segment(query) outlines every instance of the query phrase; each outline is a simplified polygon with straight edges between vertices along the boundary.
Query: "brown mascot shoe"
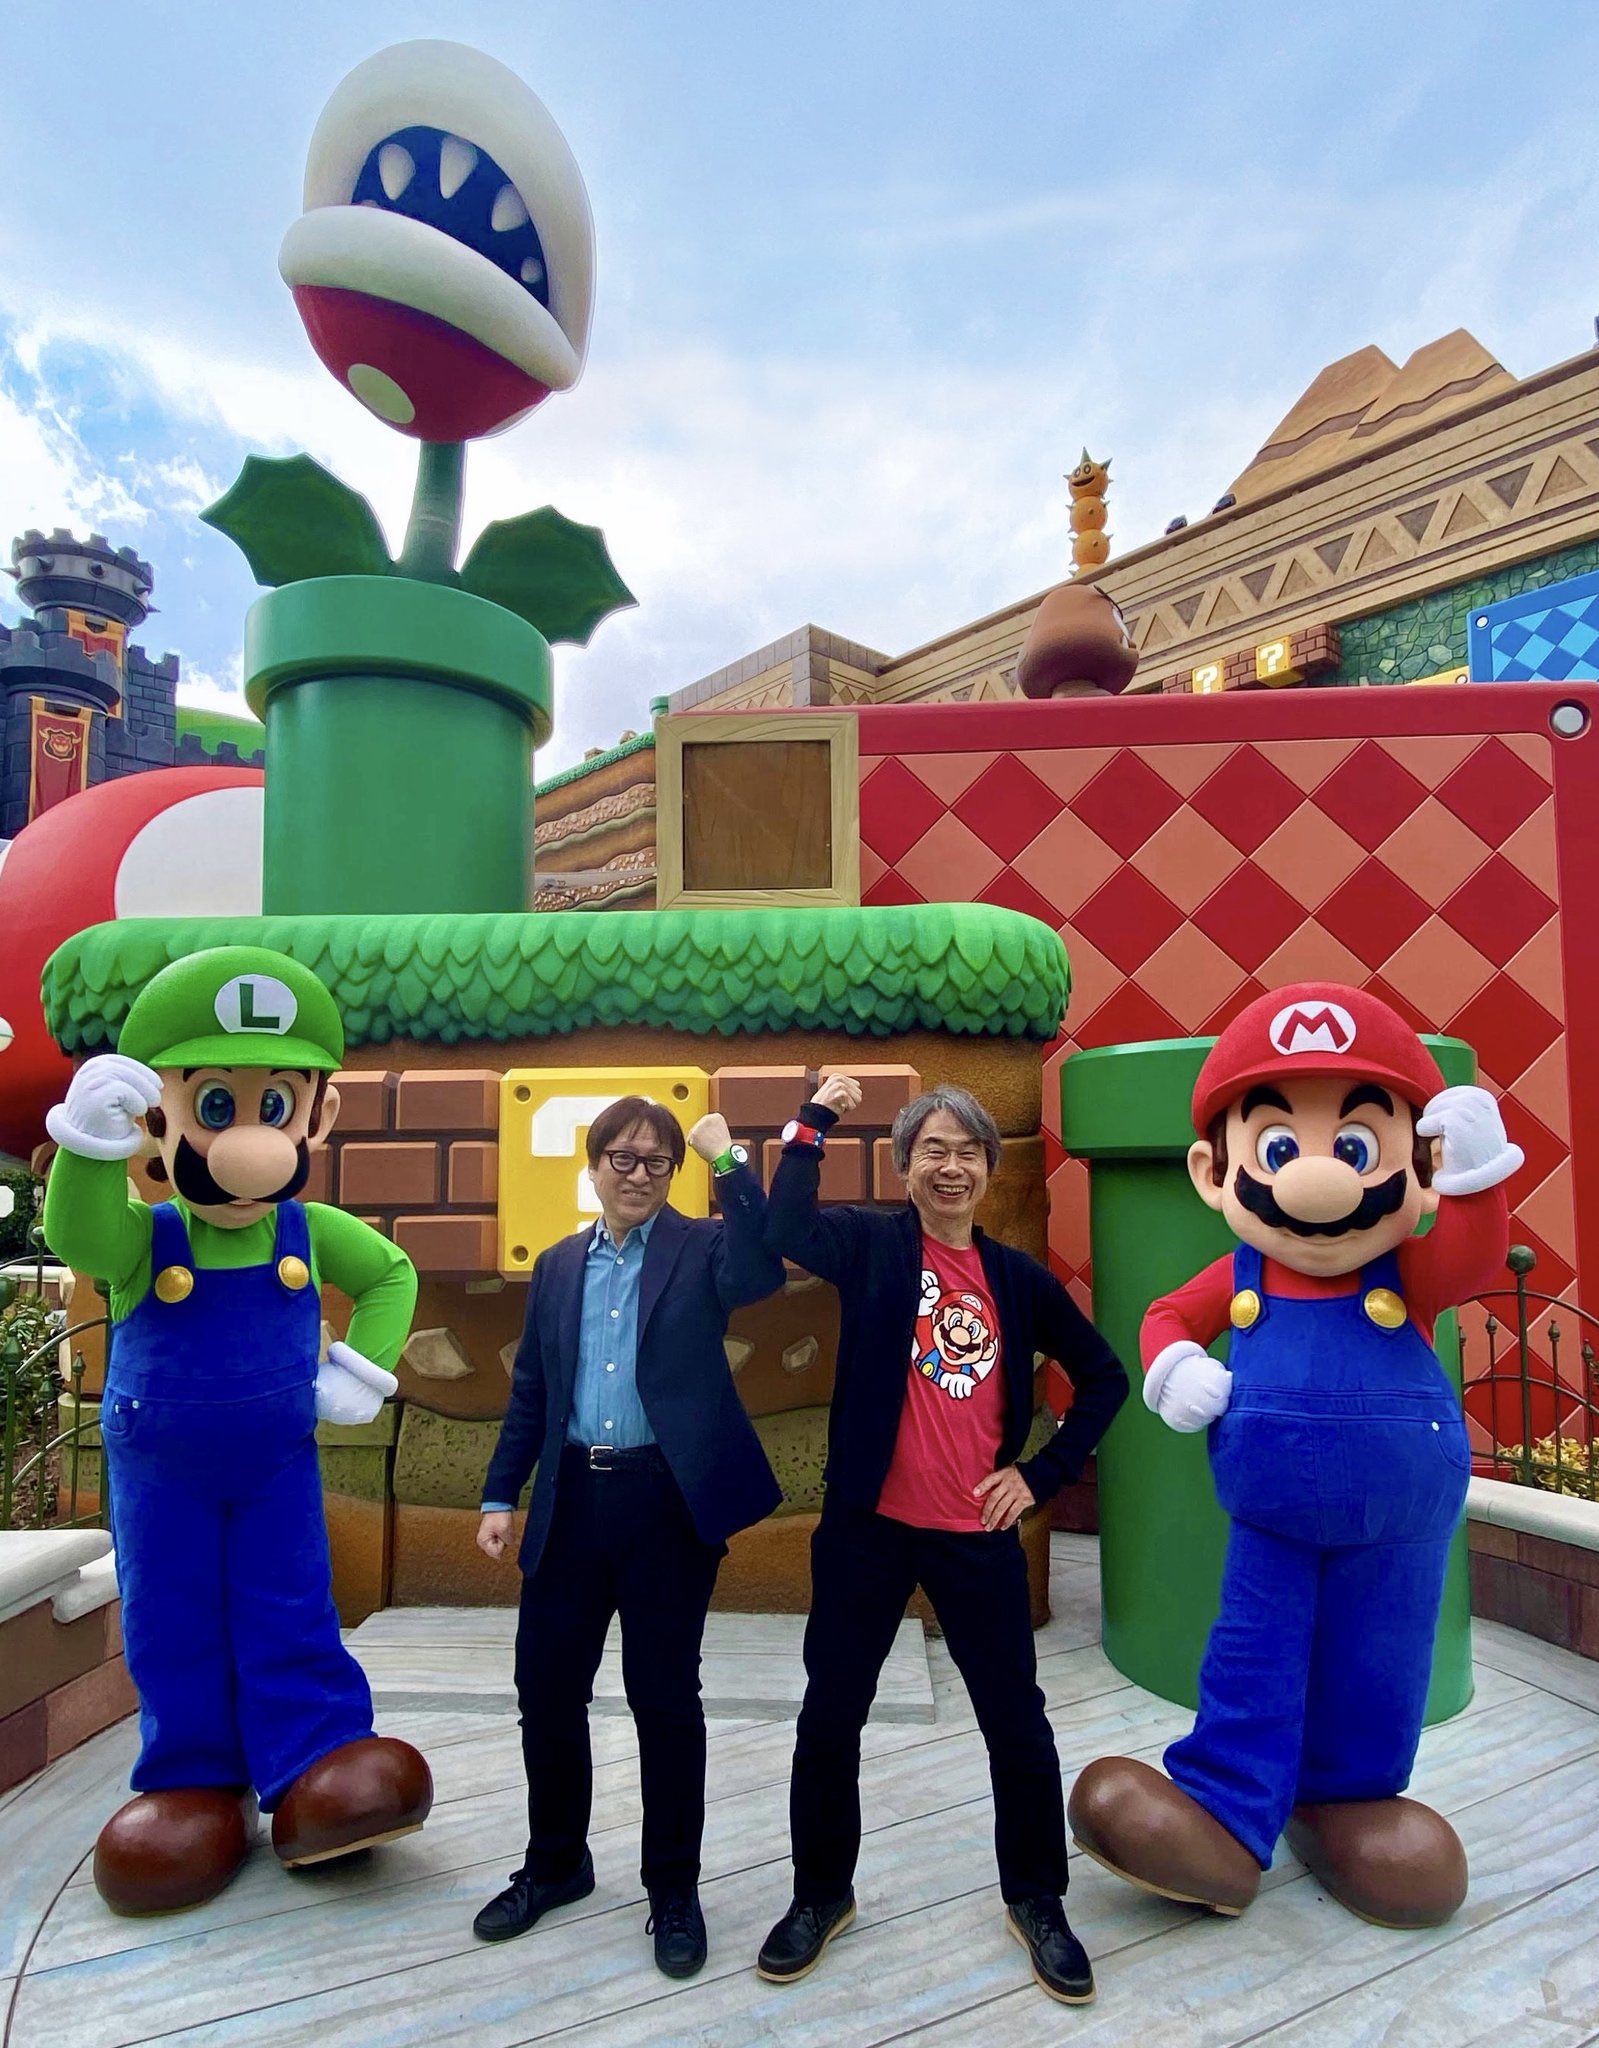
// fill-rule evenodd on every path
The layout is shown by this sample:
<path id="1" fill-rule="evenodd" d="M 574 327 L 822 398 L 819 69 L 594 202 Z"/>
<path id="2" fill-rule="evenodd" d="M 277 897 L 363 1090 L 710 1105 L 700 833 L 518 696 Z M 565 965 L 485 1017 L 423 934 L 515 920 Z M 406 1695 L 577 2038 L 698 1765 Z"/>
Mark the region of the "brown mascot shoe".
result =
<path id="1" fill-rule="evenodd" d="M 254 1794 L 215 1787 L 155 1790 L 137 1795 L 117 1811 L 100 1831 L 94 1855 L 94 1882 L 112 1912 L 132 1916 L 176 1911 L 202 1904 L 223 1890 L 247 1858 L 255 1832 L 257 1812 Z"/>
<path id="2" fill-rule="evenodd" d="M 1076 1844 L 1102 1865 L 1141 1888 L 1177 1902 L 1204 1906 L 1224 1916 L 1240 1915 L 1256 1896 L 1262 1871 L 1253 1854 L 1196 1801 L 1151 1766 L 1132 1759 L 1109 1756 L 1092 1762 L 1078 1777 L 1070 1795 L 1068 1814 Z"/>
<path id="3" fill-rule="evenodd" d="M 1331 1896 L 1363 1920 L 1388 1928 L 1409 1929 L 1437 1926 L 1447 1922 L 1463 1903 L 1469 1883 L 1465 1850 L 1452 1826 L 1431 1808 L 1407 1798 L 1300 1805 L 1292 1813 L 1284 1833 L 1292 1851 Z"/>
<path id="4" fill-rule="evenodd" d="M 284 1866 L 294 1868 L 326 1861 L 384 1843 L 420 1829 L 430 1809 L 434 1790 L 426 1759 L 408 1743 L 392 1738 L 369 1736 L 335 1748 L 316 1761 L 295 1780 L 273 1814 L 272 1837 L 275 1851 Z"/>

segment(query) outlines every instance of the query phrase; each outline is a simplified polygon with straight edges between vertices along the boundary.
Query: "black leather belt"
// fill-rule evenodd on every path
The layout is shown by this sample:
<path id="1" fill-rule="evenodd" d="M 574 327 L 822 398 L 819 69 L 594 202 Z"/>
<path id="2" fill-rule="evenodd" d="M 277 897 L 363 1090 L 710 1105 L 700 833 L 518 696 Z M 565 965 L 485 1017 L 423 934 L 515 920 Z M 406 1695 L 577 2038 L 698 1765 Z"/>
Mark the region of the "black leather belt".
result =
<path id="1" fill-rule="evenodd" d="M 620 1448 L 604 1445 L 585 1446 L 568 1443 L 564 1455 L 597 1472 L 618 1471 L 665 1471 L 669 1469 L 663 1454 L 657 1445 Z"/>

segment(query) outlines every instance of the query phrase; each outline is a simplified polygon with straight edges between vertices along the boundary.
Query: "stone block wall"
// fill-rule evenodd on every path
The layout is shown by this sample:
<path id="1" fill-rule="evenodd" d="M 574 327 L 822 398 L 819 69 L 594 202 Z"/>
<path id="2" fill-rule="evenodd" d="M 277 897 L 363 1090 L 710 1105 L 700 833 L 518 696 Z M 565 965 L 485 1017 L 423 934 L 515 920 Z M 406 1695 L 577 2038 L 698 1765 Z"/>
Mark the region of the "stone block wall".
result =
<path id="1" fill-rule="evenodd" d="M 1599 1551 L 1540 1534 L 1472 1519 L 1468 1527 L 1473 1614 L 1497 1621 L 1590 1659 L 1599 1659 Z"/>
<path id="2" fill-rule="evenodd" d="M 1467 661 L 1467 622 L 1473 611 L 1501 600 L 1599 570 L 1599 539 L 1530 560 L 1509 564 L 1486 575 L 1450 585 L 1371 616 L 1343 621 L 1340 628 L 1341 652 L 1338 668 L 1327 680 L 1338 685 L 1383 685 L 1409 682 Z"/>
<path id="3" fill-rule="evenodd" d="M 126 1669 L 109 1536 L 96 1530 L 0 1532 L 0 1794 L 135 1709 L 137 1700 Z"/>

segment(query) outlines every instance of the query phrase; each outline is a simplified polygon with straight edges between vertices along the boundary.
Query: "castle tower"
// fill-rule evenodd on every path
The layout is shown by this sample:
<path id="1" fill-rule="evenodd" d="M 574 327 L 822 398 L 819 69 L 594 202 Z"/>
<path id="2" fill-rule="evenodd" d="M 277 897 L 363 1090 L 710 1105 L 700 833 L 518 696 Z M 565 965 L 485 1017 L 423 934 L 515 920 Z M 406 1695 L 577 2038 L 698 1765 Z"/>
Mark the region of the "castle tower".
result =
<path id="1" fill-rule="evenodd" d="M 10 573 L 31 616 L 11 631 L 0 625 L 0 837 L 10 838 L 35 816 L 78 791 L 111 777 L 175 761 L 178 660 L 171 654 L 154 663 L 128 639 L 151 611 L 152 569 L 129 547 L 113 549 L 104 536 L 92 533 L 86 543 L 60 527 L 49 536 L 31 528 L 13 543 Z"/>

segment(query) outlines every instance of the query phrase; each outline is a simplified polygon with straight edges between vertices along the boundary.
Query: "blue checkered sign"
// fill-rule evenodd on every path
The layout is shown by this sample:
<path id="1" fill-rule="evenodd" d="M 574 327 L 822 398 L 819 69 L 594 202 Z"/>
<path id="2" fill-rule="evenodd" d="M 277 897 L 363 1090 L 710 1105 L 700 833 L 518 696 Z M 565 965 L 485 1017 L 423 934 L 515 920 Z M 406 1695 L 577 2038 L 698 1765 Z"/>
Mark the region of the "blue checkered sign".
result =
<path id="1" fill-rule="evenodd" d="M 1471 613 L 1468 629 L 1469 674 L 1472 681 L 1569 680 L 1599 680 L 1599 571 L 1515 596 Z"/>

